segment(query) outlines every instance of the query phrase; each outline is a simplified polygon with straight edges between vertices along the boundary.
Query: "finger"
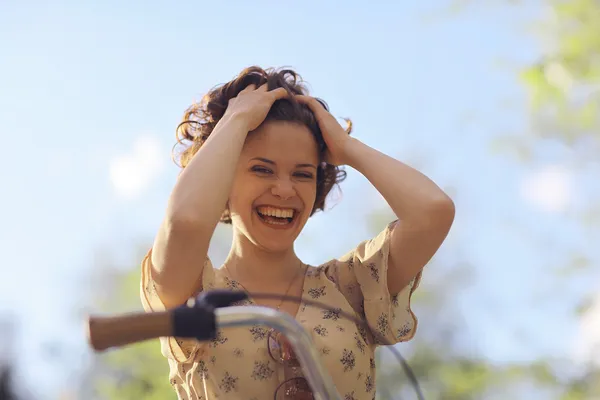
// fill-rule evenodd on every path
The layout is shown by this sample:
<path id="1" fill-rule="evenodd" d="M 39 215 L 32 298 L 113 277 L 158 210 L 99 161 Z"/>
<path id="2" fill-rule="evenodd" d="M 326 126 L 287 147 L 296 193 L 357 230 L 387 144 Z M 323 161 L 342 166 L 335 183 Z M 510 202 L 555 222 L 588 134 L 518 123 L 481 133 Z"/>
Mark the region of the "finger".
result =
<path id="1" fill-rule="evenodd" d="M 244 89 L 239 92 L 247 92 L 254 91 L 256 89 L 256 85 L 254 84 L 249 84 L 249 85 L 244 88 Z"/>
<path id="2" fill-rule="evenodd" d="M 280 87 L 269 92 L 275 101 L 276 100 L 277 100 L 288 97 L 289 95 L 288 91 L 285 88 L 281 87 Z"/>
<path id="3" fill-rule="evenodd" d="M 268 84 L 266 83 L 262 84 L 256 91 L 261 92 L 267 92 L 268 90 Z"/>
<path id="4" fill-rule="evenodd" d="M 299 102 L 308 106 L 312 112 L 316 114 L 319 113 L 319 114 L 326 110 L 325 109 L 321 103 L 313 97 L 308 96 L 304 95 L 296 95 L 295 97 L 298 101 Z"/>
<path id="5" fill-rule="evenodd" d="M 313 97 L 304 95 L 296 95 L 295 98 L 301 103 L 305 104 L 311 108 L 311 109 L 319 107 L 322 108 L 322 104 Z M 312 110 L 315 111 L 317 110 Z"/>

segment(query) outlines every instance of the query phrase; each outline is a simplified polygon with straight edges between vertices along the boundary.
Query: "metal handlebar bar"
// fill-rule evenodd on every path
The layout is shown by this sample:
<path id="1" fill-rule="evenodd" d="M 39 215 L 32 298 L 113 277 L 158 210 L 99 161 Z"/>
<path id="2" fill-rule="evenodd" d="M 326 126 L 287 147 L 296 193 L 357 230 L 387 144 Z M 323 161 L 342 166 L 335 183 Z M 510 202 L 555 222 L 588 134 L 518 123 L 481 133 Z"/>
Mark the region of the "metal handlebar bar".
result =
<path id="1" fill-rule="evenodd" d="M 215 337 L 217 328 L 240 326 L 249 326 L 261 324 L 277 330 L 285 335 L 300 362 L 302 369 L 316 400 L 343 400 L 336 388 L 331 377 L 320 361 L 320 358 L 307 332 L 296 320 L 287 314 L 266 307 L 256 306 L 226 306 L 240 299 L 240 293 L 237 299 L 230 300 L 231 292 L 213 291 L 200 296 L 192 307 L 183 306 L 170 311 L 146 313 L 134 313 L 113 317 L 90 316 L 88 320 L 88 340 L 92 348 L 98 352 L 114 347 L 120 347 L 147 340 L 162 337 L 192 337 L 204 342 Z"/>
<path id="2" fill-rule="evenodd" d="M 283 333 L 292 346 L 294 351 L 300 362 L 304 375 L 312 389 L 315 400 L 343 400 L 335 387 L 331 377 L 320 361 L 319 356 L 307 332 L 297 321 L 287 314 L 266 307 L 254 306 L 230 307 L 216 310 L 217 322 L 218 327 L 237 326 L 249 326 L 257 324 L 262 324 L 275 329 Z"/>

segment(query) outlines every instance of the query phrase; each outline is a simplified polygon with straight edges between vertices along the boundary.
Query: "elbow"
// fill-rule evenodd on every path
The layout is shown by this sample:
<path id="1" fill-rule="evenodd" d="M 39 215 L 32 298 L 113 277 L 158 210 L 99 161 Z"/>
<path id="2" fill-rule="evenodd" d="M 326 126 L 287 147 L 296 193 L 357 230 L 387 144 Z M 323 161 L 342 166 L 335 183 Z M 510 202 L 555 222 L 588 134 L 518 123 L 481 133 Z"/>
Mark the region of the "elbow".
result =
<path id="1" fill-rule="evenodd" d="M 436 207 L 436 213 L 440 223 L 449 230 L 454 222 L 456 210 L 455 205 L 452 199 L 446 196 L 445 200 L 439 202 Z"/>
<path id="2" fill-rule="evenodd" d="M 425 213 L 427 216 L 427 220 L 428 224 L 432 224 L 438 227 L 442 227 L 449 230 L 453 223 L 454 222 L 456 209 L 453 200 L 447 195 L 443 194 L 443 195 L 428 202 Z"/>
<path id="3" fill-rule="evenodd" d="M 440 212 L 447 215 L 453 219 L 455 214 L 455 203 L 448 195 L 444 194 L 444 195 L 434 201 L 434 208 Z"/>

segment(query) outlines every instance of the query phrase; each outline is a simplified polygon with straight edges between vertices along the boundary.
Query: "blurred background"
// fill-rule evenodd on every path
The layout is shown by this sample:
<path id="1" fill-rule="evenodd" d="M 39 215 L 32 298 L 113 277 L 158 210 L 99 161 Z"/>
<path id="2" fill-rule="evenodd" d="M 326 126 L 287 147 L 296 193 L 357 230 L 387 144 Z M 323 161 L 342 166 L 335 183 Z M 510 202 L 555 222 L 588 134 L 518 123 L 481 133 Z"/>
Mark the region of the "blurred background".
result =
<path id="1" fill-rule="evenodd" d="M 93 354 L 87 346 L 83 322 L 87 313 L 112 313 L 139 310 L 139 263 L 160 223 L 178 169 L 169 159 L 175 130 L 183 111 L 212 87 L 230 80 L 246 66 L 292 66 L 308 81 L 313 94 L 326 100 L 336 116 L 353 118 L 355 137 L 423 171 L 451 194 L 457 205 L 457 218 L 448 240 L 427 268 L 413 304 L 420 323 L 416 339 L 396 346 L 410 361 L 429 399 L 600 399 L 600 160 L 600 4 L 596 0 L 364 2 L 178 1 L 1 0 L 0 5 L 0 269 L 0 399 L 175 399 L 167 377 L 168 366 L 155 341 L 100 355 Z M 351 169 L 341 192 L 331 198 L 329 211 L 311 218 L 296 247 L 307 263 L 318 263 L 343 254 L 384 227 L 392 219 L 389 208 L 364 178 Z M 377 383 L 407 399 L 415 399 L 400 368 L 380 356 Z M 231 236 L 230 227 L 219 227 L 209 250 L 215 265 L 225 260 Z"/>

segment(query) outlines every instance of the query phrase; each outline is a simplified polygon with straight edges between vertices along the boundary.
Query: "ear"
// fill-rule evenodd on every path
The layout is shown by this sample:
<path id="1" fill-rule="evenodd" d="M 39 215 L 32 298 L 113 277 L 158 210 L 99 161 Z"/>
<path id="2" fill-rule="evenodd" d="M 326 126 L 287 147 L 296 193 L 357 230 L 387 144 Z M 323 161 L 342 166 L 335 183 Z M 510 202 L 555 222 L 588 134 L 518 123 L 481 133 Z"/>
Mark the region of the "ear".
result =
<path id="1" fill-rule="evenodd" d="M 231 216 L 229 208 L 229 201 L 227 201 L 225 208 L 221 216 L 220 221 L 221 222 L 229 224 L 231 223 Z"/>

